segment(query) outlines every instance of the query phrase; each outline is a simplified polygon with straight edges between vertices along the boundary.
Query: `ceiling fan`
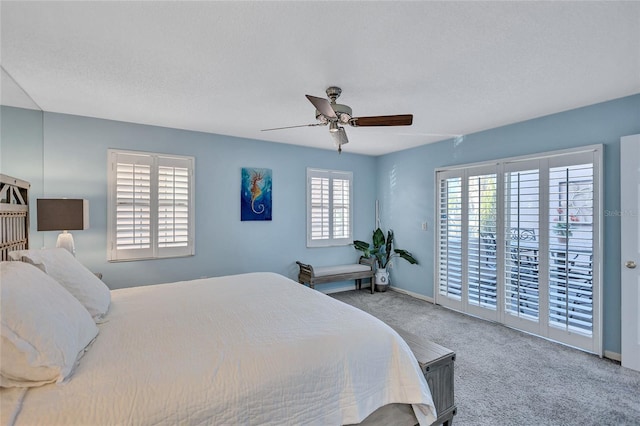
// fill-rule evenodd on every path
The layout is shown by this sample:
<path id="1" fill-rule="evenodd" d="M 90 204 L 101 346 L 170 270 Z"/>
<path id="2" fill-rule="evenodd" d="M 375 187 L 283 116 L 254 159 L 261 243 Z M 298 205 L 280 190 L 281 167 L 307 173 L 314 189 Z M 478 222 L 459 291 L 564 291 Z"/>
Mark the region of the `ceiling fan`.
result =
<path id="1" fill-rule="evenodd" d="M 353 127 L 386 126 L 407 126 L 412 124 L 413 114 L 380 116 L 358 117 L 352 117 L 352 110 L 349 106 L 336 103 L 337 98 L 341 95 L 342 89 L 338 87 L 333 86 L 326 89 L 327 99 L 309 95 L 305 95 L 310 102 L 315 106 L 317 123 L 267 129 L 263 129 L 263 131 L 268 131 L 302 127 L 320 126 L 329 125 L 329 130 L 330 134 L 338 148 L 338 152 L 341 153 L 341 146 L 349 142 L 343 125 L 349 125 Z"/>

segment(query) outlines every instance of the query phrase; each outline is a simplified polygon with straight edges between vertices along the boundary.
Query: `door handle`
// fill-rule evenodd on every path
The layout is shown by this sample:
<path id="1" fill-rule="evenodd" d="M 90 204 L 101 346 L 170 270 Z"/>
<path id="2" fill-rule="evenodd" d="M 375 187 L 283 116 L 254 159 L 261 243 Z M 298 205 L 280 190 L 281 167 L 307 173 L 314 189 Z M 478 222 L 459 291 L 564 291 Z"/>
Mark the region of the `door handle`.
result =
<path id="1" fill-rule="evenodd" d="M 636 264 L 634 261 L 626 261 L 625 264 L 626 267 L 630 269 L 635 269 L 637 265 Z"/>

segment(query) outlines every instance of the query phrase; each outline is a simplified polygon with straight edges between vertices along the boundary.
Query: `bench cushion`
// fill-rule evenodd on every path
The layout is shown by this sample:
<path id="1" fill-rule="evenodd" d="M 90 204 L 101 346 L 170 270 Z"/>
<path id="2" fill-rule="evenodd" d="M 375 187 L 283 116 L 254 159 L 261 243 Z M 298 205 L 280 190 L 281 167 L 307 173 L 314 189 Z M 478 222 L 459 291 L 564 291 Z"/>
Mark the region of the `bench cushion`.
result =
<path id="1" fill-rule="evenodd" d="M 319 267 L 314 267 L 313 269 L 315 277 L 321 277 L 342 274 L 349 273 L 366 271 L 370 271 L 371 269 L 368 265 L 358 264 L 347 264 L 343 265 L 339 265 Z"/>

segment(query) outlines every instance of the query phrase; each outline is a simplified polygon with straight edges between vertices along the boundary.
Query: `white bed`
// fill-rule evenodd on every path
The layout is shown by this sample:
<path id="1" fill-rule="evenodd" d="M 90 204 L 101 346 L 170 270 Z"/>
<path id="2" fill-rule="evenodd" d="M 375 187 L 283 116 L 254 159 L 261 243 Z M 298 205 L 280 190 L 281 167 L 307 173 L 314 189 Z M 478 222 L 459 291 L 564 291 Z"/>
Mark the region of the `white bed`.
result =
<path id="1" fill-rule="evenodd" d="M 38 387 L 1 389 L 2 424 L 30 425 L 111 424 L 146 424 L 284 425 L 291 424 L 336 425 L 360 423 L 378 408 L 394 403 L 410 404 L 420 425 L 430 425 L 436 418 L 430 391 L 415 358 L 406 343 L 387 325 L 366 313 L 299 284 L 283 276 L 271 273 L 252 273 L 231 276 L 115 290 L 111 291 L 111 309 L 98 326 L 99 333 L 82 358 L 71 376 L 62 383 L 53 383 Z"/>

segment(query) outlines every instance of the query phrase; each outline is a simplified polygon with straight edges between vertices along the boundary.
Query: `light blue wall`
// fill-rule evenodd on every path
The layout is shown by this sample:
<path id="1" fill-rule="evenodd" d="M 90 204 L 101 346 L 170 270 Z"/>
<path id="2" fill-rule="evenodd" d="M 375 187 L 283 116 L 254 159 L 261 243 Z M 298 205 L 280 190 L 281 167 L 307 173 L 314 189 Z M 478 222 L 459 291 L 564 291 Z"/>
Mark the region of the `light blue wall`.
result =
<path id="1" fill-rule="evenodd" d="M 35 199 L 42 197 L 43 185 L 42 163 L 43 159 L 43 113 L 39 110 L 35 110 L 0 106 L 0 173 L 27 181 L 31 184 L 30 197 L 35 207 Z M 32 233 L 30 237 L 30 246 L 39 246 L 43 244 L 42 237 Z M 30 210 L 30 224 L 36 224 L 36 213 L 35 208 Z M 27 162 L 21 159 L 31 159 Z M 35 230 L 35 225 L 31 228 Z"/>
<path id="2" fill-rule="evenodd" d="M 111 289 L 117 288 L 256 271 L 274 271 L 295 279 L 297 275 L 296 259 L 321 265 L 354 262 L 359 256 L 352 246 L 306 249 L 306 167 L 314 167 L 354 171 L 354 215 L 359 218 L 354 223 L 356 238 L 363 238 L 373 226 L 374 216 L 370 213 L 375 199 L 375 189 L 371 184 L 375 174 L 375 158 L 366 156 L 280 144 L 188 131 L 44 112 L 44 154 L 31 156 L 15 147 L 20 141 L 8 141 L 17 157 L 5 160 L 15 164 L 14 173 L 17 177 L 25 177 L 21 170 L 43 168 L 44 197 L 75 197 L 88 199 L 90 204 L 90 229 L 83 231 L 74 231 L 78 259 L 92 270 L 103 273 L 103 279 Z M 158 152 L 194 156 L 196 160 L 196 256 L 186 258 L 110 263 L 106 261 L 107 148 Z M 273 173 L 273 220 L 269 222 L 240 222 L 240 184 L 242 167 L 271 168 Z M 37 232 L 33 221 L 31 229 L 34 235 L 41 235 L 46 247 L 55 247 L 57 232 Z M 349 284 L 338 283 L 322 286 L 323 291 Z"/>
<path id="3" fill-rule="evenodd" d="M 620 210 L 619 137 L 640 132 L 640 94 L 629 97 L 465 136 L 463 142 L 446 141 L 375 158 L 365 156 L 236 138 L 224 136 L 44 112 L 44 143 L 34 128 L 37 116 L 32 111 L 2 107 L 1 172 L 31 181 L 34 188 L 30 199 L 34 206 L 36 197 L 80 197 L 90 199 L 90 230 L 74 232 L 79 259 L 92 270 L 102 272 L 108 285 L 115 288 L 253 271 L 275 271 L 295 279 L 296 273 L 295 259 L 325 265 L 356 260 L 357 254 L 352 247 L 306 249 L 305 243 L 305 184 L 306 166 L 354 171 L 354 229 L 356 239 L 369 240 L 374 224 L 373 206 L 376 198 L 380 200 L 382 227 L 395 230 L 397 246 L 412 251 L 422 264 L 416 266 L 396 261 L 391 277 L 394 285 L 425 296 L 433 296 L 434 259 L 434 184 L 435 168 L 600 143 L 604 144 L 604 210 Z M 196 256 L 188 258 L 112 263 L 106 262 L 106 153 L 108 148 L 184 154 L 196 157 Z M 617 216 L 604 216 L 604 350 L 620 353 L 620 222 Z M 241 167 L 264 167 L 273 169 L 274 193 L 274 216 L 272 222 L 241 222 L 239 207 L 240 171 Z M 55 245 L 56 232 L 37 233 L 32 219 L 32 242 L 50 247 Z M 341 287 L 345 283 L 323 285 L 324 290 Z M 427 222 L 428 230 L 421 231 L 421 222 Z"/>
<path id="4" fill-rule="evenodd" d="M 640 133 L 640 94 L 465 136 L 462 142 L 450 140 L 378 157 L 377 193 L 381 204 L 381 226 L 394 230 L 398 247 L 410 250 L 422 264 L 417 266 L 397 261 L 391 277 L 393 285 L 429 297 L 434 297 L 435 195 L 435 168 L 596 144 L 604 144 L 604 197 L 603 210 L 620 211 L 620 137 Z M 604 231 L 603 287 L 604 291 L 604 350 L 620 353 L 620 217 L 603 215 Z M 427 231 L 421 231 L 421 223 L 427 221 Z"/>

